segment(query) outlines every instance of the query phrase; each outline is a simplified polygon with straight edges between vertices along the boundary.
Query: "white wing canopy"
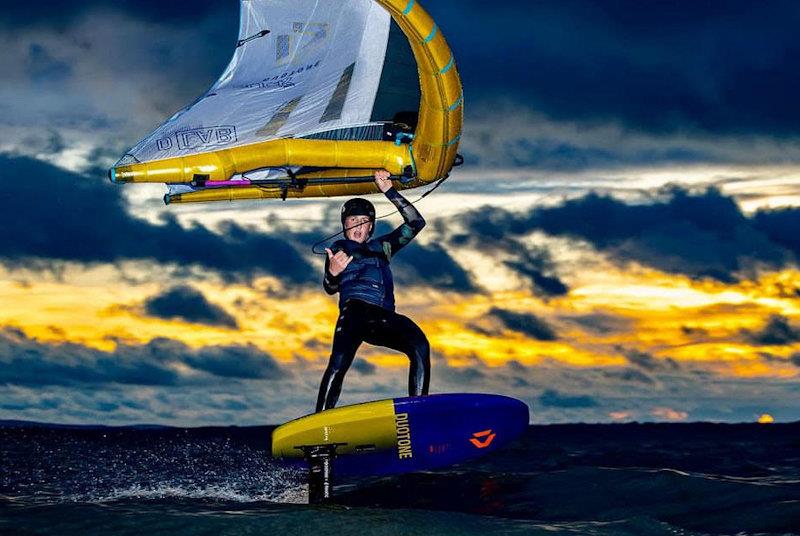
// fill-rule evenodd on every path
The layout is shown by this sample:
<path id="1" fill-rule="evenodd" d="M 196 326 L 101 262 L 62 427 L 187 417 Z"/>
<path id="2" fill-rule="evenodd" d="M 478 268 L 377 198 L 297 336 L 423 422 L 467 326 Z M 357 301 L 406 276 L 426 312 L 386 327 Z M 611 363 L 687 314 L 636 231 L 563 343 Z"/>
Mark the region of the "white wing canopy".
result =
<path id="1" fill-rule="evenodd" d="M 195 102 L 174 115 L 130 150 L 108 173 L 113 182 L 161 182 L 170 185 L 166 203 L 360 194 L 373 192 L 372 169 L 387 168 L 401 188 L 412 188 L 446 177 L 454 163 L 463 119 L 463 96 L 454 58 L 438 27 L 415 0 L 242 0 L 239 36 L 232 60 L 215 84 Z"/>
<path id="2" fill-rule="evenodd" d="M 217 82 L 195 103 L 177 113 L 128 152 L 137 162 L 144 162 L 189 155 L 221 148 L 247 145 L 272 139 L 305 136 L 319 132 L 369 124 L 384 62 L 391 18 L 388 12 L 372 0 L 343 0 L 323 2 L 315 0 L 243 0 L 238 43 L 232 60 Z"/>

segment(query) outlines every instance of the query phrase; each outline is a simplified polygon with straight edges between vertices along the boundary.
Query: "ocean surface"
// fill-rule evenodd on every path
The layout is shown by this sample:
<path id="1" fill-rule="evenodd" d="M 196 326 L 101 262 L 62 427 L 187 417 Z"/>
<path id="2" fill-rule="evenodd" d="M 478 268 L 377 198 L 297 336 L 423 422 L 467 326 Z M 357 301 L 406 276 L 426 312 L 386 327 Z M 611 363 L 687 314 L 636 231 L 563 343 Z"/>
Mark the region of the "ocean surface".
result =
<path id="1" fill-rule="evenodd" d="M 269 459 L 270 427 L 225 428 L 71 427 L 7 422 L 0 424 L 0 534 L 105 535 L 115 534 L 174 535 L 441 535 L 452 534 L 599 535 L 800 534 L 800 423 L 761 425 L 683 424 L 575 425 L 533 426 L 513 446 L 471 463 L 431 472 L 337 482 L 335 505 L 305 505 L 307 490 L 303 473 Z"/>

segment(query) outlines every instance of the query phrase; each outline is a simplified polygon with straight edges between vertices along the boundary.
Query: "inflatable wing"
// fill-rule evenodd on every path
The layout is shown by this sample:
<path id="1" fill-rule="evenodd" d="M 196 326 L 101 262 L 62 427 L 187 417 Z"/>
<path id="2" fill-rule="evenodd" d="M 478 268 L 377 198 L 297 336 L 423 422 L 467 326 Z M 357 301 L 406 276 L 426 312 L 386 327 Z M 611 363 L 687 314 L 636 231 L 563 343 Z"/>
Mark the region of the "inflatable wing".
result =
<path id="1" fill-rule="evenodd" d="M 454 164 L 463 121 L 463 92 L 453 56 L 437 25 L 415 0 L 242 0 L 239 38 L 232 60 L 219 79 L 199 100 L 177 113 L 130 150 L 108 173 L 114 183 L 156 182 L 169 184 L 166 203 L 249 199 L 354 195 L 378 192 L 371 177 L 374 169 L 386 168 L 392 174 L 398 188 L 414 188 L 446 177 Z"/>

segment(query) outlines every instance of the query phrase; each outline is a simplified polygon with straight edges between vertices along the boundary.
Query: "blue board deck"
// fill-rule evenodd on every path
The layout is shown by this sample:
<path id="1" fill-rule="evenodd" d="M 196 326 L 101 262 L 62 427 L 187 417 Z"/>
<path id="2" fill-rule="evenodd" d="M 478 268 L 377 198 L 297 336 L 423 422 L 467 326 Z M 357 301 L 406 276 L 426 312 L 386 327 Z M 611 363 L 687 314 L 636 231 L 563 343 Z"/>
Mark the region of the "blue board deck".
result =
<path id="1" fill-rule="evenodd" d="M 273 455 L 277 458 L 292 458 L 302 465 L 302 446 L 337 444 L 337 456 L 334 462 L 334 472 L 339 475 L 385 475 L 427 470 L 463 462 L 500 449 L 516 439 L 528 427 L 529 417 L 528 407 L 521 401 L 501 395 L 468 393 L 459 393 L 390 399 L 336 408 L 290 421 L 273 431 Z"/>

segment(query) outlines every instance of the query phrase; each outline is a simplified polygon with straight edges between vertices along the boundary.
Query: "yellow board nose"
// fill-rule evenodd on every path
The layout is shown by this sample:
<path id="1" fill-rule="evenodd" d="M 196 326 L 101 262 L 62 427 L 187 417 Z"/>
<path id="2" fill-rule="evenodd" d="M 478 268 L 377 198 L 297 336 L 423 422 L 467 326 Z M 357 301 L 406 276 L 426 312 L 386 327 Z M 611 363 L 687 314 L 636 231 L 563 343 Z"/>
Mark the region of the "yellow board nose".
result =
<path id="1" fill-rule="evenodd" d="M 393 399 L 388 399 L 332 409 L 302 417 L 286 423 L 275 429 L 272 435 L 272 456 L 278 458 L 303 458 L 302 446 L 340 444 L 336 454 L 346 454 L 369 450 L 388 450 L 396 447 L 397 439 L 395 420 L 395 408 Z"/>

